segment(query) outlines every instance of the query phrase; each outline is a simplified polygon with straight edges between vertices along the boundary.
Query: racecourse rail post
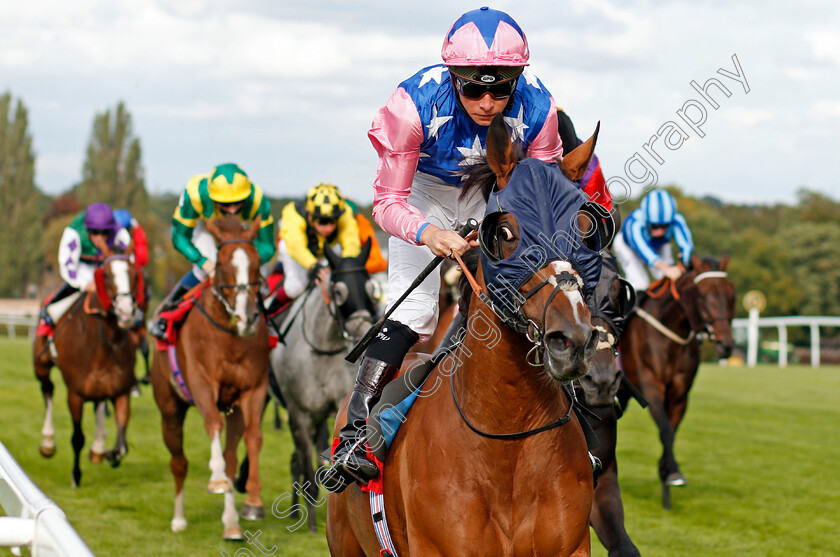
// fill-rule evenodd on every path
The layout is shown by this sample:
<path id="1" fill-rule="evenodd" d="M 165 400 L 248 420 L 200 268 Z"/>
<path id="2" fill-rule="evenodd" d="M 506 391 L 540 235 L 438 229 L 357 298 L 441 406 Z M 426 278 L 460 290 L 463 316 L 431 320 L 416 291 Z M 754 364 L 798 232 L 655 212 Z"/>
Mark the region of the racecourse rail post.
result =
<path id="1" fill-rule="evenodd" d="M 356 344 L 350 352 L 344 359 L 351 363 L 356 363 L 361 355 L 376 337 L 387 319 L 412 291 L 418 287 L 440 264 L 445 257 L 440 256 L 436 256 L 421 272 L 414 280 L 400 297 L 382 317 L 372 326 L 368 330 L 365 334 Z M 461 237 L 465 237 L 478 227 L 478 221 L 473 218 L 469 218 L 466 223 L 458 232 Z"/>

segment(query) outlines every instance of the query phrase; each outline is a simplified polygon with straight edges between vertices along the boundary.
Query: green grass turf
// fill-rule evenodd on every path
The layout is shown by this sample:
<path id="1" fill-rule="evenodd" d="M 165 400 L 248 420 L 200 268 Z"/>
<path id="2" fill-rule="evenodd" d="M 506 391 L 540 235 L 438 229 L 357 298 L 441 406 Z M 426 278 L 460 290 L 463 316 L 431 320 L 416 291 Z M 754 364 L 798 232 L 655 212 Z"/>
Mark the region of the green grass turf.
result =
<path id="1" fill-rule="evenodd" d="M 657 469 L 660 448 L 657 433 L 649 414 L 633 403 L 619 425 L 619 465 L 627 528 L 643 556 L 840 556 L 840 368 L 724 368 L 703 366 L 690 396 L 689 409 L 677 437 L 676 454 L 690 486 L 672 489 L 672 511 L 663 511 Z M 140 398 L 132 399 L 132 415 L 128 435 L 130 451 L 119 470 L 83 460 L 81 488 L 71 488 L 71 426 L 66 405 L 66 392 L 57 369 L 52 371 L 56 389 L 55 419 L 57 455 L 45 460 L 38 453 L 44 406 L 33 374 L 28 341 L 0 338 L 0 438 L 39 487 L 65 511 L 70 521 L 97 556 L 139 556 L 228 555 L 235 557 L 262 554 L 249 544 L 221 542 L 222 496 L 207 494 L 209 443 L 196 410 L 188 412 L 185 448 L 191 466 L 184 491 L 188 530 L 175 534 L 170 531 L 174 492 L 167 453 L 161 438 L 159 416 L 149 387 Z M 259 523 L 241 522 L 243 530 L 261 531 L 260 542 L 280 556 L 328 555 L 324 535 L 325 508 L 318 509 L 319 532 L 311 535 L 304 527 L 295 530 L 294 520 L 271 515 L 271 504 L 276 501 L 277 515 L 288 510 L 291 487 L 288 465 L 292 447 L 288 429 L 273 431 L 269 414 L 265 421 L 261 467 L 267 518 Z M 85 407 L 86 454 L 93 436 L 93 408 Z M 601 557 L 607 554 L 593 533 L 592 555 Z M 114 443 L 114 426 L 110 419 L 108 446 Z M 237 495 L 238 506 L 245 495 Z"/>

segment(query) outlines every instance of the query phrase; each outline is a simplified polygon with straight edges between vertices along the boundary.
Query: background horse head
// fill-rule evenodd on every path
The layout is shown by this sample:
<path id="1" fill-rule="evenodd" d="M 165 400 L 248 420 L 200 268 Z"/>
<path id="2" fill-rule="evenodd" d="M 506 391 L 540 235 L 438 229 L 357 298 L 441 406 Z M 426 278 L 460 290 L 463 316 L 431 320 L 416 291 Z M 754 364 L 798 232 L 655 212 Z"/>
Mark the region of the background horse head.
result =
<path id="1" fill-rule="evenodd" d="M 183 486 L 187 471 L 187 460 L 183 452 L 183 424 L 188 407 L 193 403 L 202 415 L 204 427 L 210 439 L 210 477 L 207 492 L 224 494 L 223 535 L 224 539 L 243 539 L 235 504 L 232 481 L 236 472 L 238 443 L 243 436 L 250 464 L 246 489 L 248 493 L 240 515 L 247 519 L 261 519 L 265 514 L 260 496 L 259 453 L 262 443 L 261 419 L 268 388 L 269 348 L 267 328 L 258 304 L 260 257 L 252 242 L 260 228 L 259 216 L 247 229 L 237 216 L 229 216 L 206 223 L 218 243 L 216 271 L 179 330 L 176 345 L 156 352 L 151 371 L 151 379 L 157 404 L 162 416 L 163 439 L 171 455 L 170 465 L 176 490 L 172 531 L 180 531 L 186 528 Z M 221 442 L 221 432 L 226 422 L 227 428 L 224 451 Z"/>
<path id="2" fill-rule="evenodd" d="M 484 251 L 474 280 L 462 343 L 433 369 L 422 387 L 411 384 L 412 373 L 406 370 L 385 389 L 402 389 L 403 384 L 418 397 L 387 452 L 384 470 L 384 500 L 394 547 L 400 555 L 430 555 L 454 549 L 459 554 L 504 555 L 588 555 L 592 471 L 583 434 L 563 385 L 583 374 L 598 344 L 583 295 L 597 280 L 597 252 L 584 248 L 577 210 L 583 202 L 576 187 L 563 179 L 554 165 L 530 159 L 517 164 L 503 120 L 497 116 L 488 132 L 488 159 L 491 168 L 478 183 L 489 192 L 497 181 L 496 191 L 510 192 L 501 198 L 490 197 L 488 208 L 502 207 L 502 213 L 483 224 L 479 237 Z M 327 536 L 332 555 L 374 555 L 380 552 L 370 517 L 370 497 L 355 485 L 329 496 Z M 569 234 L 568 257 L 536 253 L 534 239 L 542 232 Z M 335 424 L 338 432 L 347 414 L 340 410 Z M 569 210 L 556 212 L 544 202 L 556 203 Z M 541 191 L 551 198 L 529 197 Z M 551 247 L 563 246 L 558 236 Z M 491 143 L 490 134 L 501 139 Z"/>
<path id="3" fill-rule="evenodd" d="M 286 403 L 295 449 L 291 459 L 292 480 L 307 488 L 306 503 L 309 529 L 314 531 L 316 527 L 316 514 L 313 504 L 318 498 L 318 486 L 313 465 L 313 451 L 318 444 L 315 440 L 329 417 L 333 416 L 341 400 L 352 390 L 356 373 L 355 367 L 345 361 L 349 341 L 354 342 L 363 335 L 372 324 L 376 315 L 374 297 L 376 286 L 364 266 L 371 249 L 368 239 L 358 257 L 340 257 L 329 249 L 324 251 L 331 269 L 329 281 L 322 292 L 314 285 L 296 300 L 279 328 L 284 339 L 271 353 L 272 369 Z M 299 490 L 293 490 L 292 509 L 297 508 Z"/>
<path id="4" fill-rule="evenodd" d="M 261 217 L 258 215 L 249 228 L 243 231 L 242 221 L 237 216 L 229 216 L 207 222 L 207 229 L 217 241 L 218 250 L 215 273 L 211 282 L 211 290 L 224 308 L 227 314 L 227 326 L 235 330 L 239 336 L 247 337 L 254 335 L 262 320 L 259 296 L 259 289 L 261 284 L 260 271 L 260 259 L 253 241 L 260 229 Z"/>
<path id="5" fill-rule="evenodd" d="M 727 256 L 718 263 L 716 259 L 692 257 L 690 269 L 674 283 L 666 279 L 652 284 L 641 300 L 635 314 L 629 319 L 621 340 L 621 355 L 627 377 L 648 401 L 651 414 L 658 427 L 663 447 L 663 453 L 659 461 L 659 474 L 662 485 L 662 501 L 665 509 L 671 506 L 669 486 L 684 486 L 687 482 L 676 461 L 673 450 L 676 431 L 685 414 L 689 392 L 700 364 L 700 346 L 698 337 L 707 335 L 714 341 L 717 357 L 725 357 L 731 354 L 733 344 L 731 322 L 734 316 L 735 288 L 726 275 Z M 619 396 L 624 406 L 630 394 L 621 392 Z"/>
<path id="6" fill-rule="evenodd" d="M 55 450 L 52 411 L 52 395 L 55 388 L 48 374 L 53 365 L 59 367 L 68 390 L 68 401 L 74 428 L 72 443 L 74 452 L 73 483 L 79 485 L 81 477 L 80 454 L 85 442 L 81 421 L 84 402 L 91 401 L 97 404 L 97 425 L 90 455 L 92 462 L 99 463 L 106 457 L 113 467 L 118 466 L 128 450 L 126 432 L 130 411 L 130 391 L 135 382 L 134 370 L 136 345 L 130 330 L 136 323 L 139 313 L 137 300 L 144 296 L 144 288 L 134 265 L 130 263 L 130 253 L 119 254 L 106 250 L 103 263 L 95 272 L 96 294 L 82 293 L 76 302 L 57 322 L 53 339 L 37 336 L 33 348 L 35 373 L 40 382 L 46 409 L 40 451 L 46 457 L 52 456 Z M 113 401 L 117 426 L 117 439 L 113 450 L 105 452 L 104 406 L 99 404 L 107 400 Z"/>

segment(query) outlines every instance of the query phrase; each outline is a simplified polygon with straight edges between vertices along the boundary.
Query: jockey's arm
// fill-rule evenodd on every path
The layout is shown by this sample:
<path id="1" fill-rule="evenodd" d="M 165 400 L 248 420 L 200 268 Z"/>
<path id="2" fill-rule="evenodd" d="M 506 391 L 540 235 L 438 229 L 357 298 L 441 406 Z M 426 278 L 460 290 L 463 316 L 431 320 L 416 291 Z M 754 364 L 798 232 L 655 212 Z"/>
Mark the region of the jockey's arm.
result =
<path id="1" fill-rule="evenodd" d="M 193 182 L 194 178 L 180 197 L 178 204 L 173 214 L 172 223 L 172 242 L 175 249 L 179 252 L 192 264 L 202 266 L 207 259 L 200 252 L 192 242 L 193 233 L 198 221 L 201 217 L 200 206 L 195 205 L 201 201 L 193 202 L 190 195 L 190 188 L 195 189 Z"/>
<path id="2" fill-rule="evenodd" d="M 305 218 L 298 213 L 294 206 L 294 202 L 290 202 L 283 208 L 281 216 L 281 225 L 280 238 L 285 241 L 286 250 L 293 260 L 299 264 L 305 269 L 309 269 L 318 262 L 317 257 L 309 251 L 307 241 L 306 228 L 307 224 Z"/>
<path id="3" fill-rule="evenodd" d="M 389 234 L 414 245 L 421 245 L 420 237 L 423 231 L 429 224 L 421 212 L 407 202 L 419 159 L 424 133 L 417 109 L 407 92 L 399 87 L 376 115 L 368 134 L 370 140 L 378 155 L 377 174 L 373 185 L 374 197 L 372 216 L 379 226 Z"/>
<path id="4" fill-rule="evenodd" d="M 676 243 L 682 255 L 682 261 L 684 265 L 688 266 L 689 262 L 694 251 L 693 239 L 690 230 L 684 217 L 680 213 L 676 213 L 672 224 L 673 236 Z"/>
<path id="5" fill-rule="evenodd" d="M 134 257 L 136 265 L 140 267 L 145 267 L 148 263 L 148 242 L 146 234 L 143 228 L 138 224 L 133 229 L 132 233 L 134 244 Z"/>
<path id="6" fill-rule="evenodd" d="M 271 214 L 270 202 L 260 191 L 255 200 L 259 199 L 259 204 L 251 210 L 250 219 L 255 219 L 258 214 L 261 218 L 260 230 L 254 240 L 254 244 L 258 252 L 262 264 L 268 262 L 274 255 L 276 251 L 275 239 L 274 220 Z"/>
<path id="7" fill-rule="evenodd" d="M 558 159 L 562 159 L 564 150 L 561 138 L 558 129 L 558 123 L 557 110 L 555 100 L 551 97 L 548 112 L 544 124 L 536 138 L 530 143 L 525 154 L 526 157 L 532 157 L 547 162 L 552 162 Z"/>
<path id="8" fill-rule="evenodd" d="M 60 240 L 58 254 L 59 272 L 62 279 L 69 285 L 78 289 L 83 289 L 85 285 L 80 283 L 78 272 L 80 263 L 81 253 L 81 239 L 79 233 L 71 227 L 66 227 Z"/>
<path id="9" fill-rule="evenodd" d="M 357 257 L 361 251 L 358 222 L 349 207 L 341 214 L 337 222 L 338 233 L 337 239 L 342 248 L 342 257 Z"/>

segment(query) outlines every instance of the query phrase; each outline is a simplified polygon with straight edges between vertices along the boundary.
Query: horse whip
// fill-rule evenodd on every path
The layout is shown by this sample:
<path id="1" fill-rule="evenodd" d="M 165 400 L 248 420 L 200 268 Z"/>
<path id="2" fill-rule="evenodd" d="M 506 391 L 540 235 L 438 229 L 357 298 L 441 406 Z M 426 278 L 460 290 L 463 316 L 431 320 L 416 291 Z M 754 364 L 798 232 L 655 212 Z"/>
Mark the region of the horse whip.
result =
<path id="1" fill-rule="evenodd" d="M 372 326 L 368 330 L 365 334 L 356 344 L 350 352 L 344 359 L 351 363 L 356 363 L 361 355 L 376 337 L 387 319 L 412 291 L 418 287 L 440 264 L 445 257 L 440 256 L 436 256 L 420 273 L 401 296 L 381 318 Z M 473 218 L 469 218 L 466 223 L 458 232 L 461 237 L 465 237 L 478 227 L 478 221 Z"/>

